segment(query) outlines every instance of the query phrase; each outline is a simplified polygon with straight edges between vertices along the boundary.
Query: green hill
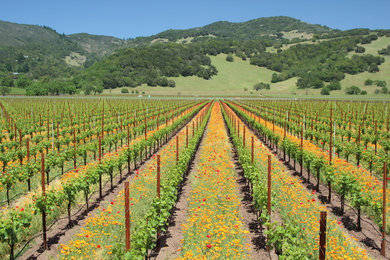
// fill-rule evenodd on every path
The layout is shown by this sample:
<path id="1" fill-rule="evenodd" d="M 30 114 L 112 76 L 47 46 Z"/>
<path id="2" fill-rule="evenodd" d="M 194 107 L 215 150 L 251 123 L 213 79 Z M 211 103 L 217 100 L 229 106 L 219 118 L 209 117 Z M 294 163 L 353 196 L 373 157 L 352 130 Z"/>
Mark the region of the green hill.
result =
<path id="1" fill-rule="evenodd" d="M 354 84 L 372 95 L 379 88 L 363 86 L 366 79 L 389 81 L 389 56 L 379 55 L 377 50 L 387 48 L 390 30 L 382 30 L 354 29 L 345 31 L 335 30 L 325 26 L 311 24 L 289 17 L 279 16 L 262 18 L 239 23 L 220 21 L 205 26 L 183 30 L 168 30 L 152 36 L 126 40 L 108 36 L 93 35 L 82 33 L 67 35 L 61 34 L 46 26 L 24 25 L 0 21 L 0 85 L 25 88 L 27 94 L 34 95 L 88 93 L 104 92 L 119 93 L 121 88 L 129 87 L 136 91 L 154 95 L 233 96 L 316 96 L 332 82 L 334 89 L 330 96 L 345 96 L 344 90 Z M 259 82 L 270 84 L 271 90 L 254 91 L 253 85 Z M 234 62 L 226 61 L 233 58 Z"/>
<path id="2" fill-rule="evenodd" d="M 148 95 L 167 95 L 204 96 L 248 96 L 246 95 L 259 96 L 252 88 L 255 83 L 261 81 L 266 82 L 270 82 L 273 71 L 270 70 L 250 65 L 248 61 L 244 61 L 236 57 L 234 62 L 226 62 L 226 54 L 221 54 L 216 56 L 210 56 L 211 62 L 218 70 L 218 74 L 207 80 L 196 76 L 184 77 L 182 76 L 169 78 L 176 82 L 176 88 L 156 87 L 149 87 L 144 84 L 143 85 L 130 90 L 137 91 L 140 93 L 144 92 Z M 119 94 L 121 89 L 116 89 L 114 90 L 105 90 L 105 93 Z"/>
<path id="3" fill-rule="evenodd" d="M 45 76 L 52 78 L 55 77 L 69 77 L 82 67 L 91 65 L 105 55 L 109 54 L 126 43 L 125 41 L 114 37 L 83 34 L 66 35 L 57 33 L 54 29 L 44 26 L 17 24 L 0 20 L 0 75 L 15 74 L 22 74 L 32 78 L 39 78 Z"/>
<path id="4" fill-rule="evenodd" d="M 282 16 L 278 16 L 276 17 L 268 17 L 255 19 L 245 22 L 236 23 L 224 21 L 217 22 L 201 27 L 183 30 L 175 30 L 173 29 L 165 31 L 149 37 L 140 37 L 133 40 L 132 43 L 139 44 L 146 44 L 157 41 L 170 41 L 175 42 L 182 39 L 187 39 L 194 41 L 204 38 L 233 38 L 237 40 L 246 40 L 257 39 L 267 37 L 277 37 L 293 38 L 291 37 L 301 38 L 304 34 L 306 39 L 309 34 L 309 39 L 314 34 L 327 34 L 337 32 L 337 31 L 325 26 L 310 24 L 304 22 L 293 18 Z"/>

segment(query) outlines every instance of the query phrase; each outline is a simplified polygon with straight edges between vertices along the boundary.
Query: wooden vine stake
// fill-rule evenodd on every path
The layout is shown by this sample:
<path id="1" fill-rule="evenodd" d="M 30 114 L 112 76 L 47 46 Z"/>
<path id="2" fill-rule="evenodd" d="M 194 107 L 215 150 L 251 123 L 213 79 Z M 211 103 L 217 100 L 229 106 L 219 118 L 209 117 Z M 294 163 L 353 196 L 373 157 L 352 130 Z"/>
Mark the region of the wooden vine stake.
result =
<path id="1" fill-rule="evenodd" d="M 303 126 L 302 126 L 301 130 L 301 134 L 300 138 L 301 136 L 300 145 L 301 152 L 300 165 L 300 174 L 302 177 L 303 171 Z"/>
<path id="2" fill-rule="evenodd" d="M 269 221 L 271 221 L 271 155 L 268 155 L 268 180 L 267 184 L 268 188 L 267 197 L 267 209 L 269 217 Z M 270 247 L 268 246 L 267 245 L 267 250 L 270 251 Z"/>
<path id="3" fill-rule="evenodd" d="M 385 240 L 386 236 L 386 189 L 387 171 L 387 164 L 388 163 L 384 162 L 383 182 L 383 204 L 382 215 L 383 213 L 382 220 L 382 233 L 381 250 L 381 254 L 382 256 L 386 256 L 386 250 L 385 246 L 386 242 Z"/>
<path id="4" fill-rule="evenodd" d="M 27 163 L 29 163 L 30 159 L 30 140 L 28 137 L 26 141 L 27 157 Z M 29 177 L 27 180 L 28 187 L 28 191 L 31 191 L 31 181 Z"/>
<path id="5" fill-rule="evenodd" d="M 144 130 L 145 140 L 147 140 L 147 126 L 146 117 L 145 119 L 144 122 L 145 120 L 145 125 Z"/>
<path id="6" fill-rule="evenodd" d="M 157 197 L 160 198 L 160 185 L 161 187 L 160 182 L 160 155 L 157 155 Z"/>
<path id="7" fill-rule="evenodd" d="M 321 260 L 325 260 L 326 254 L 326 232 L 327 212 L 325 211 L 321 211 L 320 214 L 320 238 L 319 255 L 319 259 Z"/>
<path id="8" fill-rule="evenodd" d="M 271 155 L 268 155 L 268 180 L 267 184 L 268 188 L 267 205 L 267 208 L 269 216 L 271 216 Z"/>
<path id="9" fill-rule="evenodd" d="M 127 180 L 125 183 L 125 226 L 126 232 L 125 230 L 126 240 L 126 251 L 129 251 L 130 249 L 130 212 L 129 193 L 129 183 Z"/>
<path id="10" fill-rule="evenodd" d="M 254 161 L 254 138 L 252 135 L 251 140 L 251 162 L 253 165 Z"/>
<path id="11" fill-rule="evenodd" d="M 179 139 L 177 134 L 176 139 L 176 163 L 178 163 L 179 159 Z"/>
<path id="12" fill-rule="evenodd" d="M 99 149 L 99 164 L 101 164 L 102 156 L 102 139 L 100 136 L 98 141 Z M 102 199 L 102 175 L 100 172 L 99 177 L 99 198 Z"/>
<path id="13" fill-rule="evenodd" d="M 44 200 L 46 196 L 45 183 L 45 162 L 44 155 L 42 152 L 41 157 L 41 181 L 42 191 L 42 195 L 44 198 Z M 42 212 L 42 219 L 43 237 L 43 246 L 44 250 L 47 250 L 47 236 L 46 217 L 46 212 L 45 208 Z"/>
<path id="14" fill-rule="evenodd" d="M 73 129 L 73 135 L 74 151 L 74 167 L 76 170 L 77 164 L 76 158 L 77 154 L 76 148 L 77 150 L 76 145 L 76 131 L 77 130 Z"/>
<path id="15" fill-rule="evenodd" d="M 186 127 L 186 148 L 188 148 L 188 124 Z"/>
<path id="16" fill-rule="evenodd" d="M 243 146 L 245 149 L 246 142 L 245 138 L 246 140 L 246 128 L 244 125 L 243 130 Z"/>

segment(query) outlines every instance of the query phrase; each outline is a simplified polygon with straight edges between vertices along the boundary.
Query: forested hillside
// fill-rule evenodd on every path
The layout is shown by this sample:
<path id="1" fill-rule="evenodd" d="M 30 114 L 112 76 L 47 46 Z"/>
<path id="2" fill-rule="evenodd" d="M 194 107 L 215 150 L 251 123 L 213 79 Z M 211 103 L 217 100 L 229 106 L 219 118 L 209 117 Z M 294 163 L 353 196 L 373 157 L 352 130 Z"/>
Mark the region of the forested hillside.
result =
<path id="1" fill-rule="evenodd" d="M 170 30 L 148 37 L 140 37 L 135 39 L 123 40 L 114 37 L 93 35 L 84 33 L 69 35 L 58 34 L 55 30 L 46 27 L 0 22 L 0 82 L 2 95 L 6 93 L 13 87 L 24 89 L 28 95 L 67 94 L 83 93 L 87 94 L 100 93 L 105 89 L 111 89 L 127 87 L 132 88 L 143 85 L 151 87 L 159 86 L 172 88 L 176 86 L 175 78 L 193 76 L 210 81 L 218 72 L 218 68 L 212 64 L 210 57 L 225 53 L 227 62 L 234 62 L 235 57 L 253 65 L 266 68 L 273 72 L 271 79 L 260 79 L 254 88 L 255 91 L 271 88 L 265 82 L 277 83 L 297 78 L 296 89 L 321 89 L 321 94 L 328 95 L 332 91 L 341 89 L 340 81 L 344 80 L 347 75 L 356 75 L 364 72 L 377 73 L 389 52 L 389 47 L 379 49 L 374 52 L 366 53 L 364 47 L 380 37 L 385 38 L 390 35 L 390 30 L 353 29 L 345 31 L 335 30 L 325 26 L 309 24 L 293 18 L 280 16 L 256 19 L 241 23 L 221 22 L 186 30 Z"/>

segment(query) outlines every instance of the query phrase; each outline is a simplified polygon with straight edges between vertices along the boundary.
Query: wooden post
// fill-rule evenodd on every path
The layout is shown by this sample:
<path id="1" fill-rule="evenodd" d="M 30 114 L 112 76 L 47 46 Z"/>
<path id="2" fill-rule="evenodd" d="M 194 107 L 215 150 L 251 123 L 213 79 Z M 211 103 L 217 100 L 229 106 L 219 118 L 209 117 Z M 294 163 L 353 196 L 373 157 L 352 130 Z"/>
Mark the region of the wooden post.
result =
<path id="1" fill-rule="evenodd" d="M 178 163 L 179 159 L 179 139 L 177 134 L 176 139 L 176 163 Z"/>
<path id="2" fill-rule="evenodd" d="M 302 177 L 303 171 L 303 127 L 302 125 L 301 132 L 301 136 L 300 145 L 301 151 L 300 166 L 300 174 Z"/>
<path id="3" fill-rule="evenodd" d="M 375 121 L 375 139 L 377 136 L 377 121 Z M 375 154 L 377 154 L 377 140 L 375 140 Z"/>
<path id="4" fill-rule="evenodd" d="M 332 164 L 332 139 L 333 135 L 332 126 L 332 120 L 331 122 L 331 127 L 330 134 L 329 149 L 329 164 Z"/>
<path id="5" fill-rule="evenodd" d="M 251 162 L 253 165 L 254 161 L 254 138 L 252 135 L 251 140 Z"/>
<path id="6" fill-rule="evenodd" d="M 327 212 L 325 211 L 321 211 L 320 214 L 320 240 L 319 255 L 319 259 L 321 260 L 325 260 L 326 254 L 326 228 L 327 216 Z"/>
<path id="7" fill-rule="evenodd" d="M 268 188 L 267 195 L 267 209 L 270 223 L 271 221 L 271 155 L 268 155 L 268 180 L 267 184 Z M 270 251 L 270 247 L 268 245 L 267 247 L 267 251 Z"/>
<path id="8" fill-rule="evenodd" d="M 104 99 L 103 102 L 103 104 L 102 117 L 101 130 L 102 134 L 101 132 L 101 137 L 104 138 Z"/>
<path id="9" fill-rule="evenodd" d="M 186 148 L 188 148 L 188 124 L 186 127 Z"/>
<path id="10" fill-rule="evenodd" d="M 145 140 L 147 140 L 147 126 L 146 117 L 144 121 L 145 121 L 145 129 L 144 130 Z"/>
<path id="11" fill-rule="evenodd" d="M 192 123 L 192 137 L 194 137 L 194 133 L 196 132 L 194 132 L 195 130 L 194 120 Z"/>
<path id="12" fill-rule="evenodd" d="M 361 125 L 359 125 L 358 136 L 357 140 L 357 144 L 360 144 L 361 134 Z"/>
<path id="13" fill-rule="evenodd" d="M 271 155 L 268 155 L 268 182 L 267 184 L 268 188 L 267 205 L 267 210 L 270 217 L 271 215 Z"/>
<path id="14" fill-rule="evenodd" d="M 126 232 L 125 230 L 126 238 L 126 251 L 129 251 L 130 249 L 130 212 L 129 193 L 129 183 L 127 180 L 125 183 L 125 226 Z"/>
<path id="15" fill-rule="evenodd" d="M 101 164 L 102 156 L 102 139 L 100 136 L 98 140 L 99 148 L 99 164 Z M 99 177 L 99 198 L 102 199 L 102 175 L 100 172 Z"/>
<path id="16" fill-rule="evenodd" d="M 41 157 L 41 181 L 42 191 L 42 195 L 44 198 L 44 200 L 46 195 L 45 190 L 45 162 L 44 155 L 42 152 Z M 47 250 L 47 236 L 46 217 L 46 212 L 44 209 L 42 212 L 42 219 L 43 237 L 43 246 L 44 250 Z"/>
<path id="17" fill-rule="evenodd" d="M 245 138 L 246 140 L 246 128 L 244 125 L 243 130 L 243 146 L 245 149 L 246 142 Z"/>
<path id="18" fill-rule="evenodd" d="M 157 155 L 157 197 L 160 198 L 160 155 Z"/>
<path id="19" fill-rule="evenodd" d="M 26 147 L 27 151 L 27 161 L 29 161 L 30 157 L 30 140 L 31 139 L 27 138 L 26 143 L 27 149 Z"/>
<path id="20" fill-rule="evenodd" d="M 77 155 L 76 154 L 77 150 L 76 152 L 76 131 L 77 130 L 73 129 L 73 135 L 74 151 L 74 166 L 75 170 L 77 166 L 76 157 Z"/>
<path id="21" fill-rule="evenodd" d="M 127 144 L 128 148 L 130 144 L 130 128 L 128 124 L 127 126 Z"/>
<path id="22" fill-rule="evenodd" d="M 382 215 L 383 213 L 382 220 L 382 233 L 381 250 L 381 254 L 382 256 L 386 256 L 386 249 L 385 244 L 386 246 L 386 239 L 385 241 L 386 235 L 386 193 L 387 169 L 387 164 L 388 163 L 384 162 L 383 182 L 383 204 Z"/>

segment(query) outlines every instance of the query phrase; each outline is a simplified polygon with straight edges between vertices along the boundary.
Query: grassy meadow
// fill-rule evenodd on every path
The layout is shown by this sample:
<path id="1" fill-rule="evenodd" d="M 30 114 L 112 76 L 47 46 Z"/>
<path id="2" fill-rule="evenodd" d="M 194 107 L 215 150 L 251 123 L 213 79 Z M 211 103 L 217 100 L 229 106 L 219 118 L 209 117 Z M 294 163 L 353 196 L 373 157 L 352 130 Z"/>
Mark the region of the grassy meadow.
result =
<path id="1" fill-rule="evenodd" d="M 253 85 L 258 82 L 270 83 L 271 77 L 274 72 L 268 69 L 251 65 L 248 60 L 244 61 L 238 57 L 234 57 L 234 62 L 227 62 L 225 54 L 210 57 L 213 65 L 218 69 L 218 74 L 208 81 L 195 76 L 170 78 L 176 82 L 176 88 L 162 87 L 150 87 L 143 85 L 130 90 L 138 90 L 139 94 L 145 93 L 145 95 L 158 96 L 225 96 L 262 97 L 275 97 L 286 98 L 290 97 L 305 98 L 322 98 L 383 99 L 389 99 L 390 95 L 377 95 L 373 92 L 379 88 L 375 86 L 364 86 L 364 81 L 369 78 L 373 80 L 385 80 L 390 86 L 390 57 L 385 57 L 385 62 L 379 67 L 380 71 L 376 73 L 372 73 L 366 72 L 355 75 L 346 74 L 345 80 L 341 80 L 342 90 L 336 91 L 332 91 L 330 96 L 324 96 L 320 95 L 320 89 L 297 89 L 296 84 L 297 78 L 292 78 L 282 82 L 275 83 L 271 83 L 271 89 L 267 90 L 257 91 L 253 90 Z M 365 44 L 366 54 L 378 55 L 378 50 L 384 48 L 390 44 L 390 37 L 381 37 L 369 44 Z M 344 89 L 354 85 L 359 86 L 362 90 L 366 90 L 368 94 L 364 96 L 353 96 L 344 94 Z M 103 94 L 113 95 L 121 94 L 121 89 L 115 89 L 113 90 L 105 90 Z M 305 43 L 314 44 L 311 40 Z M 354 53 L 353 51 L 349 54 L 350 58 Z M 284 46 L 285 49 L 290 46 Z"/>

